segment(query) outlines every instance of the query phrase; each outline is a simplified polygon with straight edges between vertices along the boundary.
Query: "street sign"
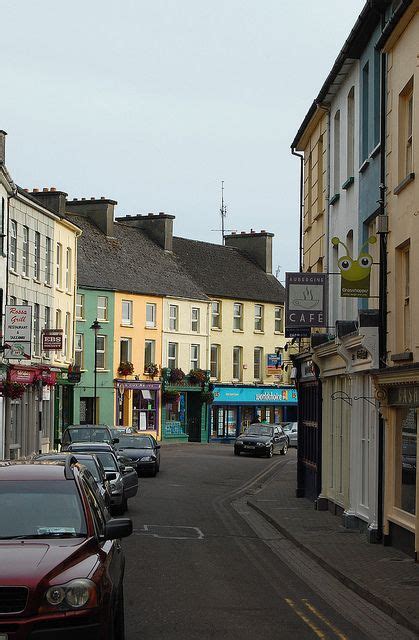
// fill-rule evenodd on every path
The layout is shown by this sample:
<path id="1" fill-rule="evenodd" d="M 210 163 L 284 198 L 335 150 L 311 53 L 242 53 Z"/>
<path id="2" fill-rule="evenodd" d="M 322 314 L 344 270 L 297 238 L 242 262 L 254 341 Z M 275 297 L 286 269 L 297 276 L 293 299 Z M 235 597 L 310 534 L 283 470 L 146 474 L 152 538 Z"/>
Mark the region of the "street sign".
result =
<path id="1" fill-rule="evenodd" d="M 285 337 L 306 337 L 310 335 L 310 331 L 312 327 L 324 327 L 327 325 L 326 310 L 326 302 L 327 284 L 326 273 L 286 273 L 286 299 L 285 332 Z"/>

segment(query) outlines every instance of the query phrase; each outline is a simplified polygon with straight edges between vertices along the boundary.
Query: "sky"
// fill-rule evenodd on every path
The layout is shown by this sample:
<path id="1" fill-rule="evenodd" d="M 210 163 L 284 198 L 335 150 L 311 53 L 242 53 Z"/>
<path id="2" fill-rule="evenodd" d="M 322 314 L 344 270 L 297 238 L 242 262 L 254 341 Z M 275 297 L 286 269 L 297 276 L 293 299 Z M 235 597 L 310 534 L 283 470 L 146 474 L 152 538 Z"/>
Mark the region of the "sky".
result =
<path id="1" fill-rule="evenodd" d="M 199 0 L 89 0 L 21 2 L 2 0 L 0 129 L 7 131 L 6 164 L 15 182 L 26 189 L 56 186 L 72 197 L 106 197 L 118 201 L 116 215 L 165 211 L 175 216 L 175 235 L 218 243 L 222 240 L 220 216 L 221 180 L 227 209 L 226 230 L 244 231 L 265 229 L 275 234 L 273 248 L 273 271 L 283 281 L 286 271 L 298 271 L 299 191 L 299 160 L 291 155 L 290 144 L 363 7 L 364 0 Z"/>

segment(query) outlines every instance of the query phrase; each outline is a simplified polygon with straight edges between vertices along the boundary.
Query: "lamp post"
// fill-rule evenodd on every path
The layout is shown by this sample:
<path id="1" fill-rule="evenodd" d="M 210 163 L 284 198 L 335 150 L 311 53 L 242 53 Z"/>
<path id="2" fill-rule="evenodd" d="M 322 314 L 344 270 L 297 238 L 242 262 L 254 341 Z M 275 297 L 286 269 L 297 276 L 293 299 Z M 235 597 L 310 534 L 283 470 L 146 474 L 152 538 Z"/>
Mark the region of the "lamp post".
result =
<path id="1" fill-rule="evenodd" d="M 96 424 L 96 416 L 97 394 L 97 341 L 98 331 L 102 328 L 97 319 L 92 323 L 91 328 L 94 332 L 95 335 L 94 340 L 94 393 L 93 416 L 93 424 Z"/>

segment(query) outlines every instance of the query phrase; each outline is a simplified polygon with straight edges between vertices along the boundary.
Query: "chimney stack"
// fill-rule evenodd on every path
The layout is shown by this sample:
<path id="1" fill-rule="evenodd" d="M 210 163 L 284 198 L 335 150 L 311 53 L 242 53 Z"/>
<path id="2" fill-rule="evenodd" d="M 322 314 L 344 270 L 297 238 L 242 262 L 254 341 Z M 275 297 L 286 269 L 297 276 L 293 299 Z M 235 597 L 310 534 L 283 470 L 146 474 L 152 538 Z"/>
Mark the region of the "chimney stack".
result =
<path id="1" fill-rule="evenodd" d="M 116 201 L 102 197 L 98 199 L 93 197 L 89 199 L 83 198 L 79 200 L 75 199 L 67 202 L 66 207 L 67 213 L 77 215 L 88 218 L 108 237 L 114 237 L 114 209 L 118 202 Z"/>
<path id="2" fill-rule="evenodd" d="M 0 130 L 0 164 L 5 164 L 5 139 L 7 134 L 4 130 Z"/>
<path id="3" fill-rule="evenodd" d="M 35 197 L 38 202 L 43 206 L 61 217 L 64 217 L 66 209 L 66 200 L 68 194 L 62 191 L 58 191 L 52 186 L 50 190 L 47 186 L 41 190 L 34 188 L 30 193 L 31 196 Z"/>
<path id="4" fill-rule="evenodd" d="M 252 229 L 250 233 L 240 232 L 240 234 L 233 233 L 230 235 L 225 236 L 225 245 L 237 249 L 260 267 L 266 274 L 272 274 L 272 239 L 275 234 L 269 233 L 264 230 L 260 232 L 256 232 Z"/>
<path id="5" fill-rule="evenodd" d="M 173 221 L 176 217 L 162 212 L 158 214 L 150 213 L 146 215 L 139 215 L 116 218 L 117 222 L 122 222 L 143 230 L 150 236 L 153 241 L 166 251 L 172 252 L 173 248 Z"/>

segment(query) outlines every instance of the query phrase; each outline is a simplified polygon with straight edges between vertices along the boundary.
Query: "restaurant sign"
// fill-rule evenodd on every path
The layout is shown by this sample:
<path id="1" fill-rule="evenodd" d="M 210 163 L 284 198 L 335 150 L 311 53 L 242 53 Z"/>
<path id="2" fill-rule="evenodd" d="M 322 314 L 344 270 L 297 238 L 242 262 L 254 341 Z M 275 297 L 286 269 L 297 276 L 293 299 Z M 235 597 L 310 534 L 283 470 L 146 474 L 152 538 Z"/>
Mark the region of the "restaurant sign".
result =
<path id="1" fill-rule="evenodd" d="M 286 273 L 286 299 L 285 332 L 285 337 L 305 337 L 309 336 L 312 327 L 325 327 L 327 324 L 326 313 L 326 284 L 327 286 L 326 274 L 320 273 Z"/>
<path id="2" fill-rule="evenodd" d="M 32 307 L 28 305 L 6 305 L 5 310 L 4 350 L 4 357 L 7 359 L 31 359 L 31 354 L 32 317 Z"/>

